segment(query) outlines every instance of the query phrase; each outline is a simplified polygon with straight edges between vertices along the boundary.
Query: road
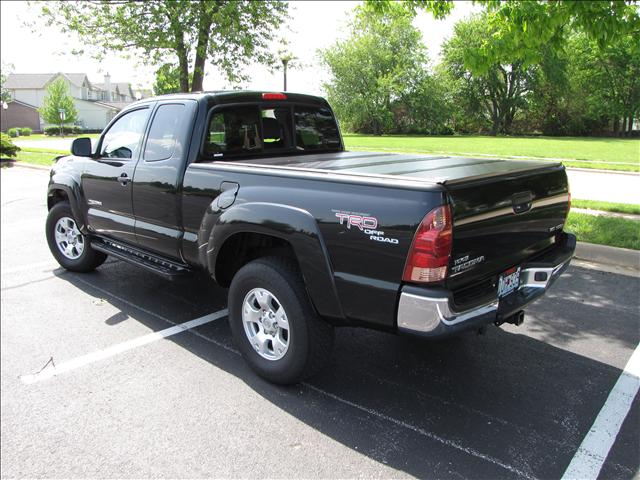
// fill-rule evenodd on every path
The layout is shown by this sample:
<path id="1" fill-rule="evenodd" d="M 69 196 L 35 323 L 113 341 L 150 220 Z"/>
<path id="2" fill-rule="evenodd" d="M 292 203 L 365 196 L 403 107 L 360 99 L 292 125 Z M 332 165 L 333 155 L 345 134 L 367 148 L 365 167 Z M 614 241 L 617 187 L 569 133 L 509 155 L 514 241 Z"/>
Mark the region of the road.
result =
<path id="1" fill-rule="evenodd" d="M 604 173 L 597 171 L 592 172 L 582 169 L 567 169 L 573 198 L 580 199 L 627 203 L 640 204 L 640 174 L 622 173 Z M 56 139 L 36 140 L 20 139 L 14 142 L 19 146 L 25 148 L 49 148 L 55 150 L 69 150 L 73 139 Z M 92 139 L 94 144 L 97 139 Z"/>
<path id="2" fill-rule="evenodd" d="M 597 417 L 610 424 L 616 418 L 603 407 L 639 341 L 639 278 L 572 266 L 547 297 L 530 308 L 523 327 L 489 328 L 485 336 L 472 334 L 439 343 L 352 328 L 338 329 L 336 347 L 329 367 L 307 383 L 282 389 L 258 379 L 236 353 L 225 317 L 165 338 L 146 336 L 214 312 L 224 312 L 226 292 L 206 280 L 190 280 L 174 284 L 122 262 L 111 260 L 91 274 L 73 274 L 56 267 L 44 240 L 47 172 L 17 168 L 1 169 L 1 195 L 1 477 L 93 477 L 406 478 L 561 478 Z M 603 464 L 599 478 L 633 479 L 640 465 L 640 402 L 636 397 Z M 32 377 L 52 358 L 59 374 Z"/>

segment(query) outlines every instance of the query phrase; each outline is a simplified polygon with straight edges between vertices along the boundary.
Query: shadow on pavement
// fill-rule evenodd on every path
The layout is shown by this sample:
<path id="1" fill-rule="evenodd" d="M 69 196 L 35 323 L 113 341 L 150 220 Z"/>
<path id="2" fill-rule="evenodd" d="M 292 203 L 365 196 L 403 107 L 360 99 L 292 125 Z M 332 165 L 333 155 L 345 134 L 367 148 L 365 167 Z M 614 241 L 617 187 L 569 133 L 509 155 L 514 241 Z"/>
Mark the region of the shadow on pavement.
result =
<path id="1" fill-rule="evenodd" d="M 338 328 L 332 361 L 321 374 L 302 385 L 286 388 L 274 386 L 255 376 L 234 349 L 226 320 L 199 327 L 197 332 L 213 341 L 186 334 L 174 335 L 170 340 L 239 379 L 274 405 L 330 438 L 374 460 L 416 477 L 510 478 L 515 477 L 559 478 L 572 458 L 621 372 L 618 368 L 578 355 L 525 335 L 490 328 L 486 336 L 469 335 L 436 343 L 361 329 Z M 65 274 L 59 277 L 92 295 L 102 297 L 122 311 L 107 321 L 111 325 L 131 317 L 156 331 L 167 327 L 166 323 L 134 306 L 134 304 L 179 323 L 225 307 L 226 291 L 205 280 L 172 284 L 128 265 L 117 263 L 88 275 Z M 552 302 L 535 304 L 536 328 L 542 339 L 552 338 L 566 342 L 588 335 L 601 336 L 634 348 L 638 332 L 610 331 L 602 319 L 614 322 L 609 312 L 615 299 L 598 292 L 598 274 L 573 268 L 570 278 L 559 282 Z M 637 400 L 602 472 L 603 478 L 632 478 L 640 464 L 637 428 L 640 418 Z M 616 295 L 627 295 L 624 278 Z M 559 299 L 564 295 L 576 296 L 570 300 Z M 565 300 L 570 306 L 557 306 Z"/>

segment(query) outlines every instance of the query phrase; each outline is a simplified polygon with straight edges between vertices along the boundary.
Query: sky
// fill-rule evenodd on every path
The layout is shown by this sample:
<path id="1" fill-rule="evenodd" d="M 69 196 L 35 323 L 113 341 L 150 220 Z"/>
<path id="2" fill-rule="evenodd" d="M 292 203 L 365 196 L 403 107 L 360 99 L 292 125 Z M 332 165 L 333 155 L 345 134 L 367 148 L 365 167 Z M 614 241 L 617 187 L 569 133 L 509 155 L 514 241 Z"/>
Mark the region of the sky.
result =
<path id="1" fill-rule="evenodd" d="M 12 64 L 14 73 L 53 73 L 58 72 L 87 73 L 92 82 L 102 82 L 105 73 L 110 73 L 112 82 L 129 82 L 136 88 L 153 86 L 155 67 L 145 66 L 134 59 L 122 59 L 115 54 L 99 62 L 87 55 L 77 56 L 67 52 L 84 47 L 70 34 L 64 34 L 50 27 L 38 27 L 34 33 L 33 28 L 25 25 L 37 21 L 39 8 L 36 3 L 2 0 L 0 4 L 0 58 L 3 65 Z M 346 36 L 348 19 L 351 11 L 359 2 L 349 1 L 291 1 L 289 31 L 283 33 L 289 42 L 289 49 L 305 67 L 301 69 L 288 71 L 288 90 L 303 93 L 323 95 L 322 82 L 329 78 L 318 62 L 317 51 L 330 46 L 337 40 Z M 470 2 L 456 2 L 454 10 L 446 20 L 436 21 L 430 14 L 420 13 L 413 23 L 421 31 L 431 59 L 437 60 L 442 42 L 452 34 L 454 23 L 479 9 Z M 246 70 L 252 80 L 241 87 L 259 90 L 282 90 L 282 72 L 269 72 L 267 67 L 260 65 L 249 65 Z M 204 89 L 211 90 L 231 87 L 211 65 L 207 65 Z"/>

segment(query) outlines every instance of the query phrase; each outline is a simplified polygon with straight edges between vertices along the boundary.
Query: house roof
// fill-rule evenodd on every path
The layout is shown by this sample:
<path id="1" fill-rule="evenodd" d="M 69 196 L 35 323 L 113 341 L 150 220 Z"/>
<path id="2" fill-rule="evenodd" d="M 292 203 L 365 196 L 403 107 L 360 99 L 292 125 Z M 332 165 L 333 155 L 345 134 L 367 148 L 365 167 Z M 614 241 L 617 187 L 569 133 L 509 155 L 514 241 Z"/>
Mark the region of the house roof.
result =
<path id="1" fill-rule="evenodd" d="M 118 110 L 118 111 L 131 104 L 131 102 L 113 102 L 99 101 L 95 101 L 97 102 L 92 102 L 93 104 L 97 104 L 105 107 Z"/>
<path id="2" fill-rule="evenodd" d="M 126 94 L 132 93 L 132 88 L 130 83 L 124 82 L 111 82 L 111 92 L 128 93 Z M 93 85 L 97 87 L 102 90 L 106 91 L 106 83 L 94 83 Z"/>
<path id="3" fill-rule="evenodd" d="M 32 74 L 20 74 L 12 73 L 8 75 L 5 84 L 5 88 L 10 89 L 44 89 L 48 83 L 58 76 L 61 75 L 65 76 L 70 82 L 77 86 L 81 87 L 85 81 L 89 82 L 86 74 L 82 73 L 60 73 Z"/>
<path id="4" fill-rule="evenodd" d="M 15 103 L 31 109 L 37 110 L 37 107 L 21 101 L 13 99 L 12 99 L 8 102 L 7 102 L 8 104 Z"/>

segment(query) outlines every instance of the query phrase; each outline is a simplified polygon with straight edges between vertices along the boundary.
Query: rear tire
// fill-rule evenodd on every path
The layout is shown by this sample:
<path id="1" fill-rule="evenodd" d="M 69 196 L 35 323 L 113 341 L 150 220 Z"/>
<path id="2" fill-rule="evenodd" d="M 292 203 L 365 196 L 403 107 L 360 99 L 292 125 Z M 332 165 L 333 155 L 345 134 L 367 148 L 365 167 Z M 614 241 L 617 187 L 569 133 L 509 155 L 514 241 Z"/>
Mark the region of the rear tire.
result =
<path id="1" fill-rule="evenodd" d="M 64 201 L 54 205 L 49 212 L 46 223 L 46 231 L 47 241 L 51 252 L 59 264 L 67 270 L 78 272 L 88 272 L 93 270 L 106 260 L 107 255 L 92 248 L 89 237 L 79 231 L 78 227 L 69 203 Z"/>
<path id="2" fill-rule="evenodd" d="M 317 316 L 305 290 L 302 277 L 294 262 L 285 258 L 269 257 L 250 262 L 239 270 L 233 279 L 229 291 L 229 321 L 235 343 L 250 366 L 258 375 L 271 382 L 284 385 L 294 384 L 312 376 L 323 367 L 330 355 L 333 346 L 334 330 L 332 326 Z"/>

